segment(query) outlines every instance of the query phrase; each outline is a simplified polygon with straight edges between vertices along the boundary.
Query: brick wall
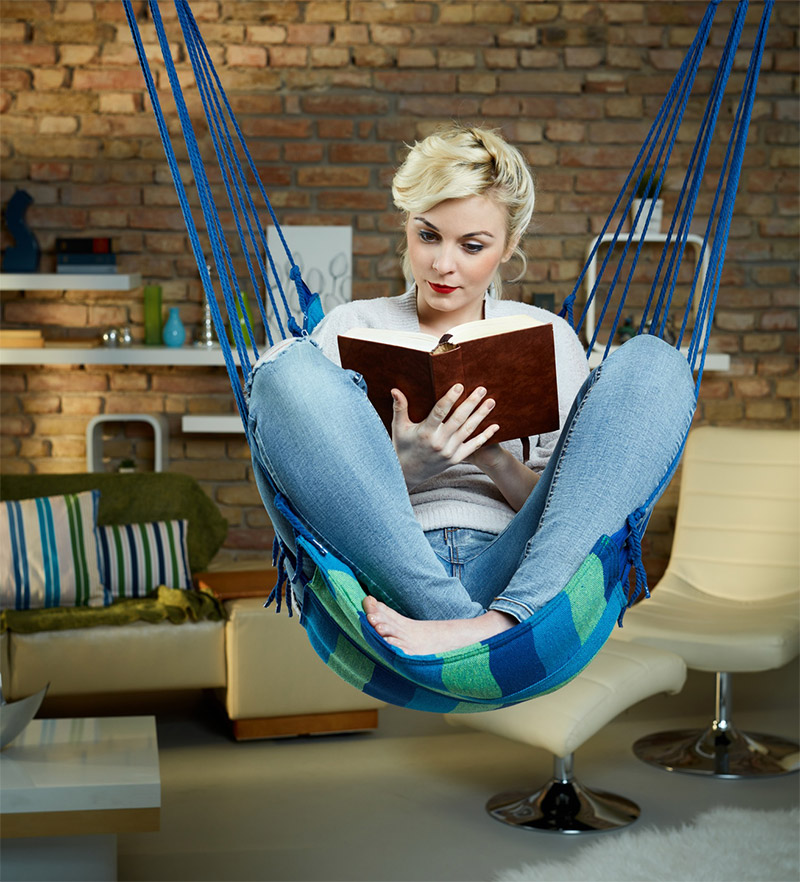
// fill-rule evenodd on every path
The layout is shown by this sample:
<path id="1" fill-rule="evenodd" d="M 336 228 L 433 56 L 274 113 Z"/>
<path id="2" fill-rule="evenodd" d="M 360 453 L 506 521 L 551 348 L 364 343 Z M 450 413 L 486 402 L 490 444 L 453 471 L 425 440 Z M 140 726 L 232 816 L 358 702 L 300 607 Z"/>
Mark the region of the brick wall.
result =
<path id="1" fill-rule="evenodd" d="M 537 173 L 539 193 L 527 275 L 513 295 L 528 300 L 538 294 L 554 294 L 556 303 L 571 291 L 591 236 L 599 230 L 703 14 L 703 2 L 507 2 L 310 0 L 301 2 L 197 1 L 192 5 L 282 222 L 353 225 L 356 298 L 398 293 L 401 283 L 395 253 L 399 233 L 387 188 L 404 143 L 453 118 L 498 127 L 525 151 Z M 56 235 L 113 235 L 123 268 L 162 285 L 166 305 L 178 305 L 190 331 L 200 322 L 200 287 L 120 2 L 5 0 L 0 6 L 2 204 L 20 187 L 36 200 L 26 216 L 44 251 L 42 269 L 51 269 Z M 779 0 L 774 11 L 720 294 L 713 346 L 731 355 L 731 373 L 705 376 L 699 420 L 759 427 L 797 424 L 798 230 L 798 5 Z M 2 369 L 2 471 L 83 471 L 85 423 L 93 413 L 152 412 L 169 415 L 171 468 L 196 476 L 232 523 L 226 556 L 252 556 L 272 541 L 252 483 L 246 448 L 239 436 L 182 436 L 179 417 L 188 413 L 229 413 L 233 407 L 225 372 L 209 368 L 6 368 Z M 95 339 L 108 326 L 129 324 L 142 339 L 141 292 L 4 292 L 1 317 L 5 327 L 40 326 L 48 339 Z M 653 519 L 646 548 L 651 578 L 657 578 L 668 555 L 677 494 L 671 487 Z M 106 451 L 114 461 L 132 453 L 144 462 L 153 455 L 146 437 L 113 425 Z M 702 89 L 711 76 L 727 26 L 717 30 L 698 78 Z M 161 2 L 176 59 L 186 69 L 171 4 Z M 135 3 L 147 46 L 155 42 L 143 3 Z M 745 39 L 751 42 L 762 4 L 753 2 Z M 729 0 L 717 12 L 718 23 L 729 22 L 734 4 Z M 666 212 L 675 204 L 675 192 L 666 192 Z"/>

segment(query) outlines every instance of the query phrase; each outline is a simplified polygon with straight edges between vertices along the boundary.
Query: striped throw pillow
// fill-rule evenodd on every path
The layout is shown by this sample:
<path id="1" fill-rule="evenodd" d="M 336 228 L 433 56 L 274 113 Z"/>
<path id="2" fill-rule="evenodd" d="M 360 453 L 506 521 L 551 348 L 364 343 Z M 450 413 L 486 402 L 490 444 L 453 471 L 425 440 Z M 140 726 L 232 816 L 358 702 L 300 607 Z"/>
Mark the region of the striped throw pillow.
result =
<path id="1" fill-rule="evenodd" d="M 99 490 L 59 496 L 0 502 L 0 548 L 5 549 L 0 555 L 0 608 L 27 609 L 66 606 L 102 606 L 105 599 L 99 564 L 96 531 L 96 518 Z"/>
<path id="2" fill-rule="evenodd" d="M 168 521 L 104 526 L 98 526 L 98 542 L 104 579 L 112 599 L 124 597 L 141 597 L 161 585 L 172 588 L 182 589 L 191 588 L 191 580 L 186 543 L 188 520 L 172 520 Z"/>

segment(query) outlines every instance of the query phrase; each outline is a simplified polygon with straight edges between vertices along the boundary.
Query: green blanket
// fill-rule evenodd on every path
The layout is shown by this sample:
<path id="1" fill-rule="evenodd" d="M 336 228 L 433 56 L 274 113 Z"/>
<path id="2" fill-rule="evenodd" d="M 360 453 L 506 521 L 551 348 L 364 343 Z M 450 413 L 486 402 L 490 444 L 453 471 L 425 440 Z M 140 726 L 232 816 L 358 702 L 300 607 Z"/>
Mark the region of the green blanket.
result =
<path id="1" fill-rule="evenodd" d="M 3 610 L 0 614 L 0 632 L 33 633 L 44 631 L 76 629 L 104 625 L 122 625 L 137 621 L 156 623 L 168 621 L 173 624 L 203 621 L 223 621 L 227 616 L 223 604 L 213 594 L 204 591 L 172 589 L 161 585 L 143 598 L 127 598 L 119 599 L 107 607 L 64 607 L 29 610 Z"/>

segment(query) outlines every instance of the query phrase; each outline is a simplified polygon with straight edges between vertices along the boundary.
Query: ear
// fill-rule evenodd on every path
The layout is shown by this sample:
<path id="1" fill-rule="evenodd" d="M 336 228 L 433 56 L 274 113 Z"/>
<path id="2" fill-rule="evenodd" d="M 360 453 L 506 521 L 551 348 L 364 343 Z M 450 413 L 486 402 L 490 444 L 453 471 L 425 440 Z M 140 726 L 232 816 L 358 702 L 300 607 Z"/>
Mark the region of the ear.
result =
<path id="1" fill-rule="evenodd" d="M 520 241 L 520 237 L 517 237 L 509 243 L 501 259 L 501 263 L 505 263 L 509 261 L 513 255 Z"/>

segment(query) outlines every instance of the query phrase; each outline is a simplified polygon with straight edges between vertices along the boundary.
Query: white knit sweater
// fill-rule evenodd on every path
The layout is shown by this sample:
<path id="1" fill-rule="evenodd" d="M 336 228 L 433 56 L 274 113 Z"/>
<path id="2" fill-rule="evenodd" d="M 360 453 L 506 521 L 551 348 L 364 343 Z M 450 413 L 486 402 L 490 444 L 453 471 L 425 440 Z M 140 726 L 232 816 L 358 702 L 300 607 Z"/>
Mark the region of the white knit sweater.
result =
<path id="1" fill-rule="evenodd" d="M 501 532 L 513 518 L 514 512 L 489 477 L 472 465 L 459 463 L 413 489 L 409 495 L 416 515 L 425 531 L 450 527 L 468 528 L 497 534 Z M 356 301 L 338 306 L 319 324 L 312 336 L 327 357 L 339 365 L 337 335 L 355 327 L 368 327 L 419 332 L 415 288 L 400 296 Z M 567 322 L 547 311 L 527 304 L 486 297 L 485 318 L 527 313 L 542 321 L 552 323 L 554 330 L 560 421 L 562 427 L 578 390 L 588 374 L 587 361 L 579 340 Z M 559 431 L 531 437 L 529 467 L 538 472 L 544 469 L 558 439 Z M 513 440 L 502 445 L 521 461 L 523 453 L 521 441 Z"/>

